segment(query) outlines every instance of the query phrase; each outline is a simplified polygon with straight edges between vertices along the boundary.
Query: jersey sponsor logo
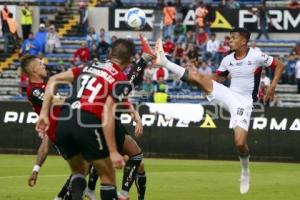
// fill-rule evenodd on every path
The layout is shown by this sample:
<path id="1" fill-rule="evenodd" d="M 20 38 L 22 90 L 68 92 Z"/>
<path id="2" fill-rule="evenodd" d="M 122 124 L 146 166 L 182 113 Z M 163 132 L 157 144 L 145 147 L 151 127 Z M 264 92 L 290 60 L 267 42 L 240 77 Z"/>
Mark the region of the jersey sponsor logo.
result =
<path id="1" fill-rule="evenodd" d="M 81 102 L 80 101 L 76 101 L 72 103 L 71 106 L 72 109 L 80 109 L 81 107 Z"/>
<path id="2" fill-rule="evenodd" d="M 42 92 L 38 89 L 34 89 L 32 93 L 33 95 L 34 96 L 41 100 L 43 100 L 44 94 L 44 92 Z"/>

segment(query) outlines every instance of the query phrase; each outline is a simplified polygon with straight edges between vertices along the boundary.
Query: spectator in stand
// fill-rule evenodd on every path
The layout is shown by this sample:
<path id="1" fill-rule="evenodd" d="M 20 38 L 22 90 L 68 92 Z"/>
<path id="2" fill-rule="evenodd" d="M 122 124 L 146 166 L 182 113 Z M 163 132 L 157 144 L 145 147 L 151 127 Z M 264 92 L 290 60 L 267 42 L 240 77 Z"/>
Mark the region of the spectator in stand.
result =
<path id="1" fill-rule="evenodd" d="M 173 24 L 175 23 L 176 19 L 176 10 L 171 1 L 168 1 L 166 6 L 163 9 L 164 27 L 164 38 L 168 37 L 166 36 L 171 36 L 173 32 Z"/>
<path id="2" fill-rule="evenodd" d="M 152 65 L 153 64 L 149 64 L 145 69 L 144 74 L 144 80 L 146 80 L 148 78 L 152 80 L 154 76 L 155 70 Z"/>
<path id="3" fill-rule="evenodd" d="M 55 27 L 56 26 L 52 25 L 49 27 L 49 31 L 47 32 L 46 41 L 46 52 L 49 53 L 53 53 L 55 50 L 56 49 L 60 47 L 61 45 L 59 36 L 56 32 Z"/>
<path id="4" fill-rule="evenodd" d="M 226 5 L 225 6 L 230 9 L 239 9 L 240 8 L 240 4 L 234 0 L 226 0 Z"/>
<path id="5" fill-rule="evenodd" d="M 199 28 L 199 31 L 197 35 L 196 43 L 201 52 L 201 54 L 204 52 L 205 48 L 207 42 L 209 37 L 208 38 L 208 33 L 204 31 L 204 28 Z"/>
<path id="6" fill-rule="evenodd" d="M 58 63 L 58 65 L 57 69 L 58 73 L 66 71 L 66 67 L 64 62 L 61 58 Z"/>
<path id="7" fill-rule="evenodd" d="M 112 44 L 118 39 L 117 36 L 113 35 L 111 38 L 111 44 Z"/>
<path id="8" fill-rule="evenodd" d="M 265 2 L 263 1 L 259 6 L 257 9 L 254 9 L 254 13 L 256 13 L 258 17 L 258 28 L 259 32 L 257 38 L 256 38 L 257 40 L 261 38 L 262 35 L 264 35 L 266 39 L 269 39 L 268 30 L 268 20 L 269 16 L 267 11 L 266 8 Z"/>
<path id="9" fill-rule="evenodd" d="M 99 36 L 100 38 L 104 38 L 105 42 L 110 45 L 112 44 L 112 42 L 108 32 L 106 32 L 104 28 L 101 28 L 100 31 L 100 35 Z"/>
<path id="10" fill-rule="evenodd" d="M 254 39 L 251 43 L 251 48 L 254 50 L 261 52 L 261 50 L 258 46 L 257 48 L 256 42 Z"/>
<path id="11" fill-rule="evenodd" d="M 160 91 L 159 90 L 160 85 L 165 85 L 165 89 L 166 92 L 168 89 L 166 85 L 164 84 L 166 83 L 166 79 L 163 79 L 165 78 L 161 76 L 159 77 L 158 77 L 156 81 L 154 83 L 154 89 L 155 93 L 156 91 Z"/>
<path id="12" fill-rule="evenodd" d="M 205 19 L 208 14 L 208 11 L 204 3 L 202 2 L 204 1 L 199 1 L 197 4 L 196 11 L 195 9 L 196 21 L 196 30 L 198 30 L 200 28 L 205 28 Z"/>
<path id="13" fill-rule="evenodd" d="M 208 61 L 210 58 L 213 63 L 215 63 L 217 60 L 217 52 L 220 45 L 220 43 L 216 38 L 216 34 L 214 33 L 212 33 L 209 40 L 208 41 L 206 46 L 206 50 L 204 54 L 203 60 L 206 61 Z"/>
<path id="14" fill-rule="evenodd" d="M 73 58 L 73 62 L 77 62 L 78 60 L 79 57 L 79 61 L 83 63 L 86 63 L 90 58 L 90 51 L 88 47 L 87 47 L 85 42 L 84 41 L 81 45 L 81 47 L 77 49 L 74 53 Z"/>
<path id="15" fill-rule="evenodd" d="M 274 94 L 273 100 L 270 102 L 270 107 L 283 107 L 283 103 L 280 99 L 277 94 Z"/>
<path id="16" fill-rule="evenodd" d="M 155 72 L 154 72 L 152 80 L 155 81 L 157 81 L 161 79 L 162 77 L 162 80 L 167 80 L 169 75 L 168 71 L 167 69 L 162 67 L 163 66 L 158 66 L 160 67 L 156 68 Z"/>
<path id="17" fill-rule="evenodd" d="M 258 98 L 260 103 L 264 103 L 263 100 L 266 93 L 267 88 L 265 84 L 263 83 L 265 82 L 261 82 L 259 88 L 258 94 Z"/>
<path id="18" fill-rule="evenodd" d="M 194 44 L 189 43 L 187 48 L 185 52 L 184 53 L 189 61 L 196 63 L 198 62 L 198 50 L 195 46 Z"/>
<path id="19" fill-rule="evenodd" d="M 286 73 L 289 85 L 290 84 L 295 84 L 295 70 L 297 62 L 297 57 L 295 52 L 293 52 L 289 55 L 288 60 L 286 67 Z"/>
<path id="20" fill-rule="evenodd" d="M 21 47 L 21 51 L 22 55 L 28 54 L 33 55 L 38 55 L 41 50 L 40 43 L 34 38 L 34 34 L 35 33 L 31 32 L 30 31 L 28 39 L 26 39 L 23 43 Z"/>
<path id="21" fill-rule="evenodd" d="M 151 78 L 146 78 L 144 82 L 143 83 L 142 89 L 144 93 L 145 92 L 146 93 L 147 101 L 152 101 L 151 98 L 153 95 L 154 89 L 154 85 L 152 83 Z"/>
<path id="22" fill-rule="evenodd" d="M 230 46 L 229 49 L 227 45 L 226 47 L 224 44 L 224 42 L 221 42 L 219 47 L 217 51 L 216 65 L 217 64 L 219 64 L 223 58 L 227 55 L 230 50 Z"/>
<path id="23" fill-rule="evenodd" d="M 203 61 L 200 66 L 198 70 L 199 73 L 206 75 L 211 75 L 212 74 L 212 70 L 209 66 L 207 62 Z"/>
<path id="24" fill-rule="evenodd" d="M 270 82 L 271 82 L 270 78 L 267 76 L 266 75 L 266 70 L 263 69 L 261 73 L 261 76 L 260 83 L 264 83 L 265 86 L 268 87 L 270 86 Z"/>
<path id="25" fill-rule="evenodd" d="M 300 57 L 300 43 L 298 43 L 294 49 L 293 51 L 296 52 L 296 55 L 299 59 Z"/>
<path id="26" fill-rule="evenodd" d="M 86 37 L 86 41 L 87 45 L 88 48 L 92 49 L 93 44 L 96 44 L 96 47 L 99 43 L 99 36 L 96 32 L 94 27 L 90 27 L 88 31 L 88 33 Z"/>
<path id="27" fill-rule="evenodd" d="M 169 59 L 171 59 L 171 57 L 175 47 L 175 45 L 172 41 L 170 36 L 168 36 L 164 39 L 166 39 L 164 44 L 163 47 L 163 48 Z"/>
<path id="28" fill-rule="evenodd" d="M 295 71 L 296 71 L 295 76 L 295 78 L 297 82 L 297 93 L 300 94 L 300 59 L 299 59 L 296 64 Z"/>
<path id="29" fill-rule="evenodd" d="M 22 96 L 26 96 L 26 93 L 29 79 L 25 72 L 22 69 L 21 71 L 21 66 L 19 69 L 20 85 L 20 93 Z"/>
<path id="30" fill-rule="evenodd" d="M 173 53 L 173 58 L 176 64 L 181 65 L 181 63 L 184 57 L 185 44 L 183 43 L 177 43 L 175 49 Z"/>
<path id="31" fill-rule="evenodd" d="M 184 41 L 188 44 L 195 44 L 196 42 L 196 37 L 193 31 L 189 30 L 186 34 L 186 41 Z"/>
<path id="32" fill-rule="evenodd" d="M 37 42 L 39 42 L 42 54 L 43 53 L 45 53 L 45 49 L 47 38 L 47 31 L 45 25 L 46 24 L 41 23 L 39 27 L 39 31 L 35 34 L 35 38 Z"/>
<path id="33" fill-rule="evenodd" d="M 173 90 L 177 91 L 177 92 L 182 90 L 183 88 L 183 83 L 177 76 L 173 81 L 172 86 Z"/>
<path id="34" fill-rule="evenodd" d="M 92 46 L 90 50 L 90 60 L 99 60 L 99 54 L 98 49 L 96 44 L 94 44 L 96 43 L 92 44 Z"/>
<path id="35" fill-rule="evenodd" d="M 100 60 L 106 60 L 108 57 L 110 50 L 110 44 L 108 43 L 107 42 L 105 39 L 103 34 L 100 34 L 100 39 L 97 49 L 98 49 L 99 57 Z"/>
<path id="36" fill-rule="evenodd" d="M 289 5 L 288 3 L 288 8 L 291 9 L 300 9 L 300 2 L 299 4 L 298 0 L 290 0 Z"/>
<path id="37" fill-rule="evenodd" d="M 30 31 L 31 32 L 33 12 L 31 8 L 30 9 L 27 2 L 26 4 L 25 2 L 24 7 L 21 11 L 21 24 L 22 28 L 23 40 L 27 39 L 29 35 Z"/>
<path id="38" fill-rule="evenodd" d="M 176 21 L 176 25 L 174 27 L 174 32 L 173 36 L 174 38 L 172 40 L 177 43 L 181 43 L 185 41 L 186 27 L 187 26 L 182 23 L 182 19 L 177 19 Z"/>
<path id="39" fill-rule="evenodd" d="M 8 26 L 7 21 L 8 15 L 10 12 L 8 8 L 6 2 L 3 6 L 3 8 L 0 12 L 1 21 L 2 27 L 2 33 L 4 37 L 5 33 L 7 33 L 8 29 L 9 29 Z"/>
<path id="40" fill-rule="evenodd" d="M 8 27 L 8 31 L 7 36 L 6 34 L 8 40 L 5 40 L 5 45 L 4 49 L 7 49 L 4 51 L 7 51 L 9 46 L 12 46 L 12 50 L 13 52 L 18 48 L 18 34 L 17 32 L 18 24 L 14 18 L 13 20 L 13 14 L 11 13 L 8 14 L 7 23 Z"/>
<path id="41" fill-rule="evenodd" d="M 167 92 L 166 85 L 163 83 L 159 83 L 157 89 L 154 94 L 153 96 L 154 102 L 155 103 L 165 103 L 169 102 L 169 98 Z"/>
<path id="42" fill-rule="evenodd" d="M 79 12 L 79 31 L 78 31 L 82 36 L 86 36 L 87 35 L 88 27 L 88 9 L 86 7 L 86 3 L 83 1 L 82 0 L 79 4 L 80 7 Z"/>

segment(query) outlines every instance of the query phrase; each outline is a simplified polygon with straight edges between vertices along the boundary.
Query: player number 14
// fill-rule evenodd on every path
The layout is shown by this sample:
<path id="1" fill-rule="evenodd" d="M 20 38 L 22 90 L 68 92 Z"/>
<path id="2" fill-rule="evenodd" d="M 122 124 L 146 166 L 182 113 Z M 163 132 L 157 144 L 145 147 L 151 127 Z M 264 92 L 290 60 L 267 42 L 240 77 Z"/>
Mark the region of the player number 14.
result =
<path id="1" fill-rule="evenodd" d="M 98 94 L 102 87 L 102 84 L 98 83 L 95 86 L 94 83 L 98 80 L 94 77 L 92 77 L 88 75 L 84 75 L 82 76 L 81 77 L 82 81 L 81 82 L 81 86 L 77 94 L 77 98 L 83 97 L 82 96 L 83 92 L 85 89 L 90 91 L 92 92 L 88 99 L 89 104 L 90 103 L 93 103 L 95 99 L 97 94 Z"/>

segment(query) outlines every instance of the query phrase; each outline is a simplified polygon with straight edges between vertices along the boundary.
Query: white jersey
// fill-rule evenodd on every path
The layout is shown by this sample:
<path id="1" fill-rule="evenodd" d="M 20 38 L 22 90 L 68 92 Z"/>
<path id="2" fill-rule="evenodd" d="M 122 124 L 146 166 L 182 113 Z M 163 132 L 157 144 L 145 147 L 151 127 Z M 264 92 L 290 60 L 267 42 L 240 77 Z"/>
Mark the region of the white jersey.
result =
<path id="1" fill-rule="evenodd" d="M 260 77 L 262 69 L 262 67 L 268 67 L 275 68 L 275 59 L 271 56 L 266 55 L 266 54 L 256 50 L 249 48 L 247 55 L 243 59 L 237 60 L 234 52 L 226 56 L 222 61 L 216 73 L 219 75 L 227 76 L 230 72 L 231 78 L 231 82 L 230 89 L 235 92 L 245 97 L 250 101 L 257 101 L 257 97 L 258 89 L 260 81 Z"/>

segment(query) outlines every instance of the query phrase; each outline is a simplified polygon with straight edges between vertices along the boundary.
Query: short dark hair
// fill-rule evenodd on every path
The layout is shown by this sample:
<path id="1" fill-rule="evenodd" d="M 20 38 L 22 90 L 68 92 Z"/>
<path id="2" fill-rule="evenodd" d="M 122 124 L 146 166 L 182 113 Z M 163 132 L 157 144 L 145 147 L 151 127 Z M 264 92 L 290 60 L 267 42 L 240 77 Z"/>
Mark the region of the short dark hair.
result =
<path id="1" fill-rule="evenodd" d="M 170 1 L 168 1 L 167 4 L 167 6 L 173 6 L 173 3 Z"/>
<path id="2" fill-rule="evenodd" d="M 22 57 L 20 63 L 20 65 L 24 73 L 25 72 L 28 76 L 28 71 L 27 69 L 33 60 L 38 59 L 39 57 L 35 55 L 26 55 Z"/>
<path id="3" fill-rule="evenodd" d="M 119 60 L 122 64 L 125 63 L 129 62 L 130 58 L 135 55 L 135 46 L 133 41 L 126 39 L 117 39 L 112 45 L 112 51 L 111 56 Z"/>
<path id="4" fill-rule="evenodd" d="M 250 40 L 251 34 L 248 30 L 249 29 L 244 28 L 240 28 L 238 27 L 233 29 L 229 32 L 232 33 L 238 32 L 236 33 L 238 33 L 242 36 L 248 41 Z"/>
<path id="5" fill-rule="evenodd" d="M 9 12 L 8 15 L 9 18 L 13 18 L 13 13 Z"/>

